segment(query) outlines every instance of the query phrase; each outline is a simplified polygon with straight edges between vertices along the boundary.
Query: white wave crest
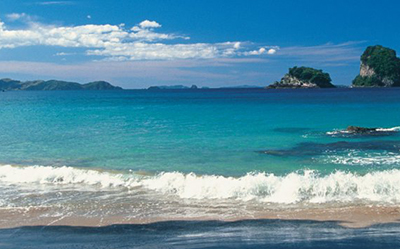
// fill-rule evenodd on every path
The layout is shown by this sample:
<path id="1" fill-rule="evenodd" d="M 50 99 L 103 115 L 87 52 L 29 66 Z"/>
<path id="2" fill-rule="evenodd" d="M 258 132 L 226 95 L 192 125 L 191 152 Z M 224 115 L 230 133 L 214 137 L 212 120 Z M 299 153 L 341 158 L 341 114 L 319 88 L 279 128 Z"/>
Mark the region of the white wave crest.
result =
<path id="1" fill-rule="evenodd" d="M 0 167 L 0 182 L 16 184 L 21 183 L 54 184 L 86 184 L 110 187 L 121 186 L 130 188 L 140 186 L 150 191 L 155 191 L 182 198 L 195 199 L 236 199 L 245 201 L 256 200 L 261 202 L 286 204 L 303 202 L 308 203 L 371 201 L 394 203 L 400 203 L 400 170 L 396 169 L 369 173 L 362 175 L 341 171 L 337 171 L 324 176 L 315 171 L 307 170 L 303 172 L 293 172 L 283 176 L 277 176 L 273 174 L 261 173 L 250 173 L 238 178 L 213 175 L 200 176 L 195 174 L 185 174 L 177 172 L 168 172 L 153 176 L 136 177 L 131 174 L 117 174 L 92 170 L 85 170 L 68 167 L 47 167 L 41 166 L 15 167 L 7 165 Z"/>
<path id="2" fill-rule="evenodd" d="M 159 175 L 157 178 L 145 180 L 143 184 L 148 188 L 169 193 L 174 193 L 178 195 L 182 198 L 210 199 L 235 198 L 245 200 L 256 199 L 260 201 L 276 203 L 293 203 L 302 202 L 321 203 L 335 201 L 348 201 L 361 200 L 395 202 L 400 201 L 400 170 L 395 170 L 369 173 L 362 176 L 355 174 L 338 171 L 325 176 L 321 176 L 316 172 L 308 170 L 301 173 L 294 172 L 283 176 L 276 176 L 272 174 L 260 173 L 247 175 L 239 178 L 216 176 L 197 176 L 194 174 L 185 175 L 180 173 L 166 173 Z"/>
<path id="3" fill-rule="evenodd" d="M 345 130 L 336 130 L 332 131 L 326 132 L 327 135 L 331 135 L 344 134 L 348 134 L 352 132 Z"/>
<path id="4" fill-rule="evenodd" d="M 19 167 L 8 165 L 2 165 L 0 168 L 0 182 L 4 182 L 10 184 L 27 183 L 50 184 L 55 184 L 59 185 L 66 184 L 76 184 L 97 185 L 103 187 L 127 187 L 134 186 L 137 181 L 135 178 L 127 178 L 122 174 L 114 174 L 107 172 L 102 172 L 94 170 L 87 170 L 64 166 L 63 167 L 35 166 Z"/>
<path id="5" fill-rule="evenodd" d="M 400 131 L 400 126 L 396 126 L 398 127 L 386 128 L 378 128 L 375 130 L 385 132 L 389 132 L 394 131 L 392 132 L 399 131 Z"/>

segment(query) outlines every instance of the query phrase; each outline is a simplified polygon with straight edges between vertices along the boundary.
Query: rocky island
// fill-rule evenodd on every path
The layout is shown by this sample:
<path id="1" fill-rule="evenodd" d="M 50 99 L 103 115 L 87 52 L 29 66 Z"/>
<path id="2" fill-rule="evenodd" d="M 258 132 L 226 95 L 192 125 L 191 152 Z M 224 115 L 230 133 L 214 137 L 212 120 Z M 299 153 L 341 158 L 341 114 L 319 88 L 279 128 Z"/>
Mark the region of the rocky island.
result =
<path id="1" fill-rule="evenodd" d="M 362 55 L 361 57 L 360 74 L 353 80 L 352 85 L 354 87 L 400 87 L 400 59 L 396 56 L 396 52 L 395 50 L 378 45 L 375 46 L 369 46 Z"/>
<path id="2" fill-rule="evenodd" d="M 57 80 L 53 80 L 43 81 L 45 80 L 27 81 L 23 82 L 21 81 L 9 79 L 0 79 L 0 91 L 21 90 L 81 90 L 122 90 L 121 87 L 114 86 L 109 83 L 105 81 L 97 81 L 84 84 L 73 82 L 61 81 Z"/>
<path id="3" fill-rule="evenodd" d="M 317 69 L 312 68 L 308 67 L 294 67 L 289 69 L 289 73 L 285 74 L 279 83 L 278 81 L 268 86 L 267 88 L 334 88 L 335 86 L 331 83 L 331 79 L 329 74 Z"/>

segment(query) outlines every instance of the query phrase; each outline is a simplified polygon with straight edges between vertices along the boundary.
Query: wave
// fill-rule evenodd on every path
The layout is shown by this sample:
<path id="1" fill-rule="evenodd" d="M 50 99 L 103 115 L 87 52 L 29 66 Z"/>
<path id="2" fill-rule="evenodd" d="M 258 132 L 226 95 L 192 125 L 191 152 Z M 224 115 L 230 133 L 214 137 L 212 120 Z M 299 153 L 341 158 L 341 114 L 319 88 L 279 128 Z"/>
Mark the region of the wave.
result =
<path id="1" fill-rule="evenodd" d="M 24 167 L 7 165 L 2 165 L 0 168 L 0 182 L 11 184 L 29 183 L 46 184 L 54 184 L 58 185 L 75 184 L 96 185 L 102 187 L 134 187 L 137 182 L 136 177 L 130 177 L 122 173 L 118 174 L 93 170 L 87 170 L 64 166 L 62 167 L 40 166 L 28 166 Z"/>
<path id="2" fill-rule="evenodd" d="M 19 167 L 5 165 L 0 167 L 0 183 L 10 184 L 29 183 L 58 185 L 67 184 L 83 184 L 96 185 L 104 187 L 140 187 L 148 190 L 188 199 L 236 199 L 246 201 L 253 200 L 270 203 L 281 203 L 286 204 L 297 203 L 353 202 L 358 201 L 377 202 L 400 203 L 400 170 L 395 169 L 368 173 L 364 175 L 349 172 L 337 171 L 327 175 L 322 175 L 316 171 L 308 170 L 290 173 L 282 176 L 278 176 L 271 173 L 249 173 L 239 178 L 214 175 L 197 175 L 193 173 L 185 174 L 178 172 L 167 172 L 152 176 L 138 176 L 131 173 L 127 174 L 86 170 L 69 167 L 31 166 Z"/>
<path id="3" fill-rule="evenodd" d="M 388 132 L 392 132 L 393 130 L 393 132 L 398 131 L 400 131 L 400 126 L 395 126 L 397 127 L 387 128 L 377 128 L 376 131 Z"/>

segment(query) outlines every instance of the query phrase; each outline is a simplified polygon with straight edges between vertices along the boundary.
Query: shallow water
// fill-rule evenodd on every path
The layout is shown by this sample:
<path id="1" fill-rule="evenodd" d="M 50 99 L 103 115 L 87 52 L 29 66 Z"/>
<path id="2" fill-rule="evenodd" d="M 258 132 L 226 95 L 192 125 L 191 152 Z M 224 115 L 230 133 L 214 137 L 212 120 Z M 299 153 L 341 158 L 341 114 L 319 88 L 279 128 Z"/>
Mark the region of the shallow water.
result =
<path id="1" fill-rule="evenodd" d="M 26 225 L 62 225 L 77 219 L 86 219 L 88 225 L 107 225 L 111 223 L 138 223 L 162 220 L 203 219 L 235 220 L 245 218 L 275 217 L 281 213 L 290 213 L 290 218 L 297 218 L 293 210 L 308 213 L 315 208 L 335 212 L 336 208 L 357 207 L 389 207 L 396 211 L 400 203 L 400 135 L 397 128 L 400 124 L 400 89 L 299 89 L 295 90 L 231 89 L 185 90 L 151 91 L 143 90 L 109 91 L 2 92 L 0 98 L 0 227 L 18 227 Z M 350 125 L 382 128 L 385 134 L 370 136 L 336 135 Z M 391 222 L 400 217 L 390 210 Z"/>
<path id="2" fill-rule="evenodd" d="M 226 222 L 208 221 L 162 222 L 145 225 L 117 225 L 105 227 L 65 227 L 61 226 L 51 227 L 24 227 L 16 229 L 6 229 L 0 230 L 0 246 L 7 248 L 94 248 L 398 248 L 400 244 L 400 226 L 395 224 L 377 225 L 368 228 L 356 229 L 343 228 L 334 222 L 295 221 L 267 220 L 259 220 L 255 221 Z"/>

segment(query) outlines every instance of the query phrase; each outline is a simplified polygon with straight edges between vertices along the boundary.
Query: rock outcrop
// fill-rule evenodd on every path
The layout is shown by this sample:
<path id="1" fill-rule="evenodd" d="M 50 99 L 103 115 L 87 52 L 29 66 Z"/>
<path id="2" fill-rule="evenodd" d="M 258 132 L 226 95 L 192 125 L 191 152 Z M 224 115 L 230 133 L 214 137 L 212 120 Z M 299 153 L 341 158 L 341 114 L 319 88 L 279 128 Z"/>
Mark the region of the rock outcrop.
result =
<path id="1" fill-rule="evenodd" d="M 278 83 L 278 81 L 268 86 L 267 88 L 333 88 L 335 87 L 331 82 L 330 74 L 322 72 L 324 71 L 308 67 L 294 67 L 289 69 L 289 73 L 285 74 L 283 78 Z"/>
<path id="2" fill-rule="evenodd" d="M 347 132 L 356 133 L 362 133 L 360 134 L 365 133 L 376 132 L 378 128 L 371 128 L 355 126 L 348 126 L 346 129 Z"/>
<path id="3" fill-rule="evenodd" d="M 353 138 L 363 137 L 370 136 L 389 136 L 394 135 L 398 133 L 400 129 L 400 127 L 384 128 L 374 128 L 368 127 L 352 126 L 348 126 L 346 129 L 342 130 L 336 130 L 327 132 L 326 134 L 332 137 Z"/>
<path id="4" fill-rule="evenodd" d="M 371 46 L 367 48 L 361 57 L 360 74 L 353 80 L 352 87 L 396 87 L 400 86 L 400 60 L 397 56 L 395 50 L 378 45 L 374 46 Z"/>

